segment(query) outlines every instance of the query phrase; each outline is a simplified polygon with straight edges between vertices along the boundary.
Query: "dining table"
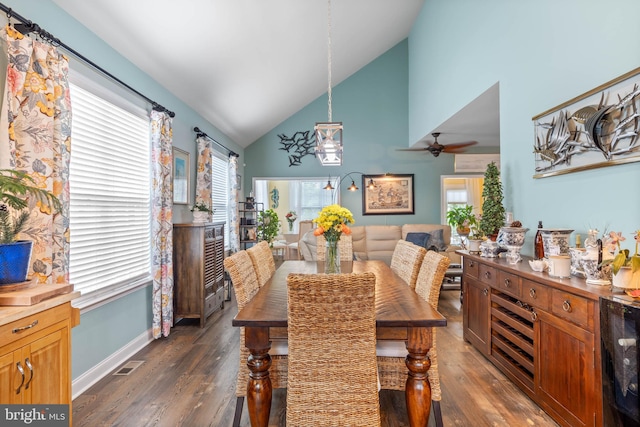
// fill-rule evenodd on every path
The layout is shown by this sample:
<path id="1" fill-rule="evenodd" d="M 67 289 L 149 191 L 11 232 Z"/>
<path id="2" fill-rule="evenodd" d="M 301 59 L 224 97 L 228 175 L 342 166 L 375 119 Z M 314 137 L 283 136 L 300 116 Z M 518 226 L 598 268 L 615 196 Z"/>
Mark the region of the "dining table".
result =
<path id="1" fill-rule="evenodd" d="M 431 363 L 427 355 L 432 343 L 432 327 L 446 327 L 446 319 L 416 292 L 383 261 L 375 260 L 341 262 L 341 273 L 355 273 L 372 272 L 376 275 L 375 295 L 377 340 L 405 341 L 407 350 L 406 363 L 408 374 L 405 390 L 407 416 L 411 427 L 427 426 L 431 407 L 431 390 L 427 375 Z M 247 387 L 247 407 L 252 427 L 266 427 L 269 420 L 272 396 L 272 389 L 269 373 L 271 362 L 269 352 L 272 340 L 287 340 L 287 276 L 292 273 L 311 274 L 322 274 L 324 270 L 324 261 L 299 261 L 283 261 L 271 278 L 232 320 L 232 326 L 245 328 L 245 344 L 250 353 L 247 363 L 250 372 Z M 354 354 L 352 363 L 357 363 L 358 357 Z"/>

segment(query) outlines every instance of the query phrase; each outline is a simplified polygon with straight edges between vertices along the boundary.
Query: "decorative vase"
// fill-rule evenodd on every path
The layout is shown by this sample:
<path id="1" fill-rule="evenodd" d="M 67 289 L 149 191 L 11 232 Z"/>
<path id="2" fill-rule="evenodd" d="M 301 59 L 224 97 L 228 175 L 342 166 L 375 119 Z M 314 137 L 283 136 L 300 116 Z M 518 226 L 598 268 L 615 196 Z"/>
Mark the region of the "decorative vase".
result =
<path id="1" fill-rule="evenodd" d="M 617 274 L 613 275 L 613 286 L 617 288 L 628 289 L 640 289 L 640 270 L 633 272 L 631 267 L 622 266 Z"/>
<path id="2" fill-rule="evenodd" d="M 293 230 L 293 222 L 288 222 L 289 230 L 291 233 Z"/>
<path id="3" fill-rule="evenodd" d="M 544 250 L 544 254 L 547 258 L 551 255 L 570 255 L 569 246 L 569 237 L 574 230 L 570 229 L 546 229 L 542 228 L 540 230 L 542 234 Z"/>
<path id="4" fill-rule="evenodd" d="M 326 274 L 340 274 L 340 256 L 338 243 L 339 239 L 335 240 L 326 240 L 326 246 L 324 270 Z"/>
<path id="5" fill-rule="evenodd" d="M 470 253 L 475 254 L 479 254 L 480 252 L 480 246 L 482 242 L 482 240 L 470 239 L 468 241 L 469 251 Z"/>
<path id="6" fill-rule="evenodd" d="M 499 245 L 507 249 L 507 255 L 506 257 L 509 264 L 515 264 L 521 261 L 520 252 L 525 240 L 525 235 L 529 228 L 519 227 L 501 227 L 498 236 L 497 241 Z"/>
<path id="7" fill-rule="evenodd" d="M 0 285 L 7 284 L 18 283 L 26 281 L 31 257 L 33 241 L 16 241 L 16 242 L 0 245 Z"/>
<path id="8" fill-rule="evenodd" d="M 208 222 L 209 218 L 209 213 L 204 211 L 194 211 L 193 214 L 193 222 Z"/>

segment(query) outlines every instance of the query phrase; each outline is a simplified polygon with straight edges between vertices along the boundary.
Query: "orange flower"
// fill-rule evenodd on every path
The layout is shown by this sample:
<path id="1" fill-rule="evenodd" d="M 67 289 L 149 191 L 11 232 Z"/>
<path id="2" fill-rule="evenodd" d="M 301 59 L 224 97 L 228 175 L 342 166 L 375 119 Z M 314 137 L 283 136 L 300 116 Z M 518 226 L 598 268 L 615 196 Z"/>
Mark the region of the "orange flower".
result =
<path id="1" fill-rule="evenodd" d="M 324 230 L 320 227 L 318 227 L 314 229 L 313 233 L 315 236 L 319 236 L 323 234 L 324 232 Z"/>
<path id="2" fill-rule="evenodd" d="M 342 233 L 346 234 L 344 235 L 349 235 L 351 234 L 351 230 L 346 224 L 342 224 Z"/>

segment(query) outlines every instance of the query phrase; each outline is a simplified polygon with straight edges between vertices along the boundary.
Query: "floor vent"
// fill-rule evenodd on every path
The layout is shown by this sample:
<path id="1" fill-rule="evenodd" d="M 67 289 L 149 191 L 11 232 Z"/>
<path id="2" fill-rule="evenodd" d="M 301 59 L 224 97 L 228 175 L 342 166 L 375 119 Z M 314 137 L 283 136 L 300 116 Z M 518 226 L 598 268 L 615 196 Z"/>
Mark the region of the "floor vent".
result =
<path id="1" fill-rule="evenodd" d="M 124 375 L 124 376 L 128 375 L 145 362 L 143 361 L 137 361 L 131 360 L 124 365 L 116 371 L 113 375 Z"/>

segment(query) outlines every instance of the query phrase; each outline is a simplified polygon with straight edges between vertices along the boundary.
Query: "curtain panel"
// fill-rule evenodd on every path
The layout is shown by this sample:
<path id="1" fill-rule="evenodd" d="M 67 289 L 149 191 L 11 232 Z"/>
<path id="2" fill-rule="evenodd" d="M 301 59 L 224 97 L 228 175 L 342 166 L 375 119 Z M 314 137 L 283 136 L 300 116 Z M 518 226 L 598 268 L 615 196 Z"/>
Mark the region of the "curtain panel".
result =
<path id="1" fill-rule="evenodd" d="M 69 279 L 69 166 L 71 143 L 71 107 L 68 77 L 68 59 L 52 45 L 27 37 L 16 31 L 10 26 L 6 26 L 1 32 L 6 45 L 8 61 L 5 89 L 4 106 L 0 114 L 0 125 L 8 131 L 0 136 L 0 168 L 20 170 L 29 174 L 40 188 L 51 192 L 58 197 L 62 205 L 61 212 L 53 212 L 33 199 L 29 201 L 30 217 L 26 229 L 21 233 L 20 238 L 34 241 L 29 276 L 37 279 L 39 283 L 66 283 Z"/>
<path id="2" fill-rule="evenodd" d="M 172 214 L 173 205 L 172 184 L 172 119 L 167 113 L 163 112 L 152 111 L 150 115 L 151 123 L 151 144 L 152 196 L 152 247 L 151 264 L 153 281 L 152 304 L 153 319 L 152 323 L 153 337 L 158 338 L 168 336 L 173 322 L 173 237 Z"/>

